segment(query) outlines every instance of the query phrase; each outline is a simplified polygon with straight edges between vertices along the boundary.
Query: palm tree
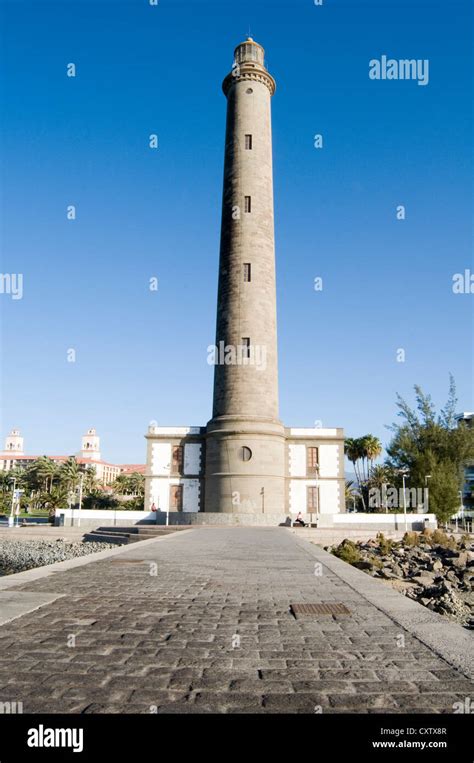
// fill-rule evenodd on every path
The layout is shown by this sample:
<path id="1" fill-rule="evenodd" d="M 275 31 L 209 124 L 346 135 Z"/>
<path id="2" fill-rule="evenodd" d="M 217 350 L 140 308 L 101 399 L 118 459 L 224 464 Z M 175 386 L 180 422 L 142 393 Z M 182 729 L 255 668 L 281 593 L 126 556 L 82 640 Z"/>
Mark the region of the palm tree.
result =
<path id="1" fill-rule="evenodd" d="M 97 478 L 96 468 L 92 466 L 87 466 L 84 472 L 83 485 L 83 490 L 85 495 L 92 493 L 98 489 L 100 483 Z"/>
<path id="2" fill-rule="evenodd" d="M 367 473 L 367 481 L 373 468 L 373 463 L 382 453 L 383 449 L 379 439 L 372 435 L 368 434 L 362 438 L 362 447 L 364 452 L 364 456 L 367 460 L 368 464 Z"/>
<path id="3" fill-rule="evenodd" d="M 42 506 L 49 509 L 49 517 L 54 516 L 56 508 L 67 508 L 68 496 L 67 490 L 63 486 L 59 485 L 60 486 L 53 486 L 50 491 L 46 491 L 42 493 L 39 500 Z"/>
<path id="4" fill-rule="evenodd" d="M 74 456 L 70 456 L 61 466 L 59 472 L 60 484 L 66 487 L 71 493 L 75 491 L 79 483 L 81 470 Z"/>
<path id="5" fill-rule="evenodd" d="M 394 477 L 393 470 L 385 464 L 373 466 L 368 483 L 368 488 L 375 488 L 378 490 L 382 500 L 381 508 L 384 508 L 383 502 L 383 498 L 384 494 L 383 487 L 393 484 Z M 387 507 L 385 509 L 387 512 Z"/>
<path id="6" fill-rule="evenodd" d="M 364 459 L 364 450 L 361 438 L 345 438 L 344 451 L 348 459 L 353 465 L 354 471 L 359 487 L 362 488 L 364 480 L 358 467 L 358 461 Z M 365 499 L 362 490 L 361 494 L 364 510 L 366 511 Z"/>
<path id="7" fill-rule="evenodd" d="M 63 487 L 59 486 L 53 486 L 52 490 L 43 492 L 40 497 L 41 501 L 44 506 L 50 506 L 56 508 L 66 507 L 68 497 L 67 492 Z"/>
<path id="8" fill-rule="evenodd" d="M 358 491 L 353 481 L 351 480 L 345 480 L 345 502 L 346 508 L 351 502 L 355 505 L 356 500 L 360 497 L 360 493 Z"/>
<path id="9" fill-rule="evenodd" d="M 115 493 L 119 495 L 126 495 L 129 490 L 129 479 L 128 475 L 123 474 L 119 474 L 116 478 L 112 486 Z"/>
<path id="10" fill-rule="evenodd" d="M 8 477 L 11 484 L 15 481 L 16 489 L 25 487 L 26 481 L 26 471 L 23 467 L 16 466 L 8 472 Z"/>
<path id="11" fill-rule="evenodd" d="M 0 491 L 3 498 L 9 492 L 12 486 L 11 479 L 9 472 L 5 471 L 0 471 Z"/>
<path id="12" fill-rule="evenodd" d="M 46 456 L 42 456 L 33 463 L 32 470 L 36 472 L 37 478 L 44 481 L 44 490 L 50 492 L 53 486 L 54 478 L 58 476 L 58 471 L 56 463 L 53 460 Z M 48 488 L 48 480 L 49 482 L 49 491 Z"/>
<path id="13" fill-rule="evenodd" d="M 99 490 L 95 490 L 86 496 L 83 501 L 83 509 L 112 509 L 117 508 L 120 504 L 119 500 L 114 496 Z"/>
<path id="14" fill-rule="evenodd" d="M 138 472 L 134 472 L 129 475 L 128 485 L 132 495 L 141 497 L 144 495 L 145 487 L 145 480 L 144 475 Z"/>

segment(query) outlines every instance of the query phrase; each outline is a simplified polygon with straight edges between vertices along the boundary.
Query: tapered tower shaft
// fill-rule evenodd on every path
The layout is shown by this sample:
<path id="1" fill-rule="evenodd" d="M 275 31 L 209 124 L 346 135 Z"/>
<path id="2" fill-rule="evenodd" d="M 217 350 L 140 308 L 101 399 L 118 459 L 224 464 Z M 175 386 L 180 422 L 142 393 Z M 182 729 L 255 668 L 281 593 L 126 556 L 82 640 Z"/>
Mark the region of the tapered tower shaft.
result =
<path id="1" fill-rule="evenodd" d="M 285 504 L 285 450 L 284 429 L 278 418 L 278 382 L 271 119 L 271 98 L 275 90 L 275 82 L 264 66 L 264 49 L 250 38 L 236 47 L 233 70 L 224 78 L 223 89 L 227 99 L 227 113 L 216 334 L 216 362 L 214 380 L 213 419 L 207 424 L 205 510 L 242 513 L 283 512 Z"/>
<path id="2" fill-rule="evenodd" d="M 265 69 L 263 48 L 250 39 L 236 47 L 234 69 L 224 80 L 223 89 L 227 99 L 227 113 L 216 336 L 216 345 L 222 354 L 222 347 L 238 348 L 235 352 L 236 362 L 220 362 L 215 366 L 213 416 L 237 415 L 273 419 L 278 419 L 278 388 L 274 232 L 271 119 L 271 97 L 275 89 L 275 82 Z M 232 361 L 232 349 L 227 352 L 226 360 Z"/>

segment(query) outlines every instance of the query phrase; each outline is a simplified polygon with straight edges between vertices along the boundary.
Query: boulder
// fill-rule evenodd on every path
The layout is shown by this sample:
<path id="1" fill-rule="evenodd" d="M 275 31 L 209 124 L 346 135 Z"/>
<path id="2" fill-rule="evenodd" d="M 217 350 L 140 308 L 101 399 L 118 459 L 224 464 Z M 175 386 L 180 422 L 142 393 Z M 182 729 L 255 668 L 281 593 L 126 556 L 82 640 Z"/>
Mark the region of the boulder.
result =
<path id="1" fill-rule="evenodd" d="M 403 568 L 396 562 L 392 564 L 392 571 L 394 575 L 401 578 L 404 576 L 404 572 Z"/>
<path id="2" fill-rule="evenodd" d="M 456 574 L 453 570 L 449 570 L 446 574 L 445 576 L 446 580 L 450 581 L 452 583 L 457 584 L 458 582 L 458 578 Z"/>
<path id="3" fill-rule="evenodd" d="M 453 567 L 460 568 L 464 568 L 467 566 L 468 558 L 468 552 L 466 551 L 460 551 L 458 557 L 453 559 L 452 559 L 451 563 Z"/>
<path id="4" fill-rule="evenodd" d="M 373 570 L 374 566 L 373 562 L 366 560 L 362 560 L 357 562 L 352 563 L 352 567 L 353 566 L 361 570 Z"/>

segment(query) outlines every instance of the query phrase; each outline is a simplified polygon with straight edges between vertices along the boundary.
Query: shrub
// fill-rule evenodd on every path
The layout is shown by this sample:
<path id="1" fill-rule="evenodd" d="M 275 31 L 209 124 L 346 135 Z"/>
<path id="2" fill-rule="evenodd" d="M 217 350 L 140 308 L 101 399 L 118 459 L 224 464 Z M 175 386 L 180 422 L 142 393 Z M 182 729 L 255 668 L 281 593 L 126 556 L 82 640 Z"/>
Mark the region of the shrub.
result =
<path id="1" fill-rule="evenodd" d="M 433 533 L 431 537 L 432 543 L 447 548 L 452 549 L 456 549 L 457 545 L 455 540 L 453 536 L 449 537 L 443 530 L 437 529 Z"/>
<path id="2" fill-rule="evenodd" d="M 411 547 L 417 546 L 419 543 L 419 534 L 413 531 L 409 531 L 404 534 L 402 541 L 403 545 Z"/>
<path id="3" fill-rule="evenodd" d="M 385 538 L 384 534 L 380 532 L 377 534 L 376 538 L 379 544 L 379 548 L 382 555 L 387 555 L 391 553 L 393 542 L 392 540 Z"/>
<path id="4" fill-rule="evenodd" d="M 342 560 L 350 564 L 353 564 L 357 562 L 361 561 L 361 555 L 355 543 L 345 538 L 340 545 L 334 548 L 333 548 L 331 553 Z"/>
<path id="5" fill-rule="evenodd" d="M 382 569 L 384 565 L 382 561 L 378 557 L 373 554 L 369 554 L 367 558 L 367 562 L 368 561 L 372 564 L 374 568 L 378 569 Z"/>

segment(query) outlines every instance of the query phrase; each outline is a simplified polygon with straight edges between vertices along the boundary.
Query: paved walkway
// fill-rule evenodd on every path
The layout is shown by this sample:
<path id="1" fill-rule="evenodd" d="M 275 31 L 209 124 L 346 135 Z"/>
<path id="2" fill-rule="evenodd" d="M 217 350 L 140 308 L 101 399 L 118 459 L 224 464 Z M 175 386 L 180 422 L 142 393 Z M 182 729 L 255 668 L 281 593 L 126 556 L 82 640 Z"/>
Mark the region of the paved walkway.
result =
<path id="1" fill-rule="evenodd" d="M 343 563 L 281 528 L 199 528 L 133 546 L 124 552 L 10 588 L 9 592 L 19 591 L 59 595 L 51 602 L 0 627 L 0 701 L 23 701 L 24 712 L 150 713 L 157 712 L 453 712 L 453 703 L 473 696 L 472 682 L 362 594 L 365 575 L 357 571 L 350 584 L 337 571 Z M 297 619 L 288 610 L 292 602 L 343 602 L 351 614 Z"/>

